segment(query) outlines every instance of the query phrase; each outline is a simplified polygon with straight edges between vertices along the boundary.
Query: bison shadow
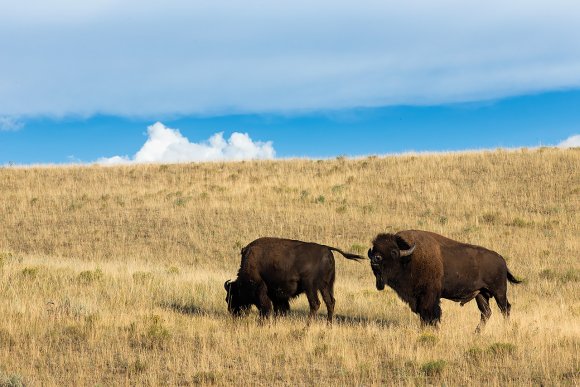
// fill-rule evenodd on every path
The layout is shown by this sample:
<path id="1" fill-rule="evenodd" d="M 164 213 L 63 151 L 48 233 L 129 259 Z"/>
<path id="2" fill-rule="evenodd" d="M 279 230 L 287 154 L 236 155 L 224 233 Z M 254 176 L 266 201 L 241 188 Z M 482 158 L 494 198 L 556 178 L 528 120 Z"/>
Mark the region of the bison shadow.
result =
<path id="1" fill-rule="evenodd" d="M 365 317 L 361 316 L 355 316 L 335 315 L 334 318 L 336 324 L 343 325 L 363 325 L 361 326 L 375 325 L 381 328 L 397 327 L 402 325 L 402 322 L 396 319 L 374 318 Z"/>
<path id="2" fill-rule="evenodd" d="M 358 316 L 351 316 L 339 314 L 334 314 L 333 325 L 346 326 L 366 326 L 373 325 L 382 328 L 386 328 L 397 327 L 403 325 L 403 322 L 397 319 L 381 318 Z M 303 321 L 307 324 L 309 313 L 309 311 L 305 310 L 291 310 L 286 317 L 277 317 L 277 319 L 293 319 Z M 326 323 L 326 314 L 322 313 L 318 313 L 314 321 L 318 323 Z"/>
<path id="3" fill-rule="evenodd" d="M 193 304 L 189 303 L 170 302 L 166 302 L 159 305 L 161 308 L 171 310 L 177 313 L 187 315 L 194 316 L 198 316 L 211 317 L 218 318 L 229 317 L 229 313 L 225 309 L 221 311 L 209 309 L 205 309 Z"/>
<path id="4" fill-rule="evenodd" d="M 210 317 L 222 319 L 232 317 L 225 307 L 223 310 L 205 309 L 191 303 L 166 302 L 159 304 L 160 308 L 171 310 L 182 315 Z M 335 314 L 333 324 L 337 325 L 352 326 L 366 326 L 373 325 L 382 328 L 398 327 L 402 325 L 402 322 L 396 319 L 375 318 L 360 316 L 350 316 L 339 314 Z M 287 316 L 272 316 L 271 321 L 298 320 L 307 324 L 308 322 L 309 311 L 299 309 L 290 311 Z M 315 323 L 326 323 L 326 315 L 322 313 L 318 313 L 314 321 Z M 250 318 L 257 318 L 257 313 L 249 313 Z"/>

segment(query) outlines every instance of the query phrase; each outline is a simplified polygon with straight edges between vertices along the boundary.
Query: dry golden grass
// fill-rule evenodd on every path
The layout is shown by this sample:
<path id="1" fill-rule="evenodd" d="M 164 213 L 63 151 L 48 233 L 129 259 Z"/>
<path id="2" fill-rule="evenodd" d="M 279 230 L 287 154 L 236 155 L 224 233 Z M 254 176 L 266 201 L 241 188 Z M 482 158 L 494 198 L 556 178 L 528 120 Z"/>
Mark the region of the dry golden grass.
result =
<path id="1" fill-rule="evenodd" d="M 580 151 L 542 149 L 533 151 L 494 152 L 315 161 L 299 160 L 287 161 L 103 167 L 2 168 L 0 176 L 0 385 L 170 385 L 205 384 L 300 385 L 313 384 L 418 385 L 578 385 L 580 374 L 580 262 Z M 259 236 L 280 236 L 318 242 L 365 254 L 376 233 L 412 228 L 431 230 L 456 239 L 489 247 L 505 256 L 511 271 L 526 283 L 508 288 L 513 318 L 506 323 L 493 303 L 493 315 L 482 335 L 473 334 L 480 315 L 474 302 L 462 307 L 444 300 L 442 326 L 437 330 L 421 330 L 417 317 L 389 290 L 376 292 L 370 266 L 347 261 L 337 254 L 336 323 L 327 327 L 322 306 L 320 321 L 306 328 L 307 304 L 303 296 L 293 303 L 290 317 L 259 325 L 256 313 L 235 322 L 227 315 L 223 282 L 236 276 L 240 248 Z"/>

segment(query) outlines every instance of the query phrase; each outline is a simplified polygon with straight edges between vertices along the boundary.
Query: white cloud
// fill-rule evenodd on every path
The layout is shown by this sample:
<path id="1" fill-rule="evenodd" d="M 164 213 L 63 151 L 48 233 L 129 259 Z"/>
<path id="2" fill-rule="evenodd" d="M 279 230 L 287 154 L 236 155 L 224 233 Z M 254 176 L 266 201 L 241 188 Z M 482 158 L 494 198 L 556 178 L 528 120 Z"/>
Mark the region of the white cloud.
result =
<path id="1" fill-rule="evenodd" d="M 165 115 L 287 111 L 401 104 L 432 104 L 470 101 L 560 89 L 580 87 L 580 3 L 576 0 L 527 0 L 474 2 L 459 0 L 380 1 L 376 0 L 267 2 L 252 0 L 237 3 L 220 0 L 170 0 L 163 2 L 88 0 L 84 2 L 20 0 L 6 3 L 0 13 L 0 51 L 4 60 L 0 61 L 0 115 L 29 115 L 104 114 L 158 117 Z"/>
<path id="2" fill-rule="evenodd" d="M 143 146 L 133 157 L 123 156 L 117 156 L 99 159 L 97 163 L 104 165 L 112 165 L 138 163 L 166 162 L 171 163 L 201 161 L 215 161 L 261 159 L 273 159 L 276 154 L 271 142 L 252 141 L 247 133 L 234 132 L 228 140 L 224 139 L 223 133 L 217 133 L 210 137 L 208 141 L 197 143 L 191 142 L 176 129 L 169 128 L 157 121 L 156 123 L 148 127 L 148 138 Z"/>
<path id="3" fill-rule="evenodd" d="M 580 135 L 573 135 L 558 144 L 558 147 L 563 148 L 571 148 L 580 147 Z"/>
<path id="4" fill-rule="evenodd" d="M 101 158 L 97 160 L 97 163 L 103 165 L 114 165 L 131 164 L 132 162 L 133 161 L 126 156 L 112 156 L 114 157 L 106 158 Z"/>
<path id="5" fill-rule="evenodd" d="M 14 117 L 8 116 L 0 116 L 0 131 L 17 131 L 21 129 L 24 125 L 23 123 L 18 120 Z"/>

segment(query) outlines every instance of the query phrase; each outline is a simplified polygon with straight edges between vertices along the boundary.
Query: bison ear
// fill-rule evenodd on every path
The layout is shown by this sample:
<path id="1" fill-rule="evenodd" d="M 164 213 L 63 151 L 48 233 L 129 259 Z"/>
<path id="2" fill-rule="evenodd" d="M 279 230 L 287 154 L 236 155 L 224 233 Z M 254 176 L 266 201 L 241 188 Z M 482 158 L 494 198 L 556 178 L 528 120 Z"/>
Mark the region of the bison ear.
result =
<path id="1" fill-rule="evenodd" d="M 407 241 L 400 236 L 398 235 L 395 236 L 397 247 L 401 250 L 406 250 L 410 248 L 411 247 Z"/>

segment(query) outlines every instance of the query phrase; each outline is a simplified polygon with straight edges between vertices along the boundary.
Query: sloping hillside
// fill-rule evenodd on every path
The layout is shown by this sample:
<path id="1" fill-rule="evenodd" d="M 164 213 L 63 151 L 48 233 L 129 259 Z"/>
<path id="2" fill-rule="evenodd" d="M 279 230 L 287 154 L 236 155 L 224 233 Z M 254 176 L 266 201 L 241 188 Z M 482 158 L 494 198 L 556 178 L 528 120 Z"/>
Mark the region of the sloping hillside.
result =
<path id="1" fill-rule="evenodd" d="M 574 150 L 541 149 L 532 151 L 466 153 L 349 159 L 97 167 L 0 168 L 0 314 L 0 378 L 47 385 L 236 383 L 241 384 L 425 384 L 469 385 L 578 384 L 580 341 L 578 288 L 580 280 L 580 151 Z M 440 330 L 421 330 L 418 320 L 391 290 L 376 291 L 370 266 L 346 261 L 337 254 L 336 309 L 338 321 L 330 328 L 321 320 L 306 329 L 307 304 L 303 296 L 293 303 L 291 316 L 271 324 L 257 325 L 256 314 L 235 322 L 227 315 L 223 282 L 236 276 L 240 248 L 259 236 L 269 235 L 314 241 L 364 254 L 377 233 L 411 228 L 430 230 L 459 240 L 488 247 L 504 255 L 512 272 L 526 282 L 507 290 L 513 306 L 511 322 L 505 323 L 494 303 L 491 321 L 482 335 L 472 334 L 480 316 L 474 301 L 462 308 L 452 302 L 443 302 L 443 321 Z"/>

